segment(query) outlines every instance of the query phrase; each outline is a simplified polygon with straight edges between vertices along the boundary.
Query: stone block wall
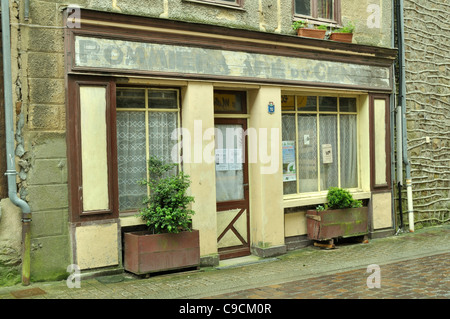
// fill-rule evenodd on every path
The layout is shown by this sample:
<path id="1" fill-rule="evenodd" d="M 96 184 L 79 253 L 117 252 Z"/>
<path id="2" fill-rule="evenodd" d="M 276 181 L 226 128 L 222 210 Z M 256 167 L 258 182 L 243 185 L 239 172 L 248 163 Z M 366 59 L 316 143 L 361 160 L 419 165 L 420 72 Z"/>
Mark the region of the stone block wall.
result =
<path id="1" fill-rule="evenodd" d="M 68 203 L 65 126 L 64 41 L 62 23 L 62 15 L 58 8 L 58 1 L 30 1 L 29 27 L 24 20 L 24 1 L 12 1 L 11 18 L 12 57 L 13 97 L 16 108 L 16 141 L 17 169 L 19 173 L 19 195 L 29 203 L 32 213 L 31 234 L 31 281 L 62 279 L 67 276 L 66 268 L 71 263 L 68 224 Z"/>
<path id="2" fill-rule="evenodd" d="M 418 227 L 429 225 L 441 224 L 450 220 L 450 57 L 450 31 L 448 23 L 450 19 L 450 2 L 443 0 L 405 0 L 404 5 L 405 27 L 405 46 L 406 60 L 407 110 L 406 114 L 408 134 L 408 153 L 411 163 L 411 169 L 413 188 L 413 203 L 416 223 Z M 407 198 L 405 193 L 401 198 Z"/>

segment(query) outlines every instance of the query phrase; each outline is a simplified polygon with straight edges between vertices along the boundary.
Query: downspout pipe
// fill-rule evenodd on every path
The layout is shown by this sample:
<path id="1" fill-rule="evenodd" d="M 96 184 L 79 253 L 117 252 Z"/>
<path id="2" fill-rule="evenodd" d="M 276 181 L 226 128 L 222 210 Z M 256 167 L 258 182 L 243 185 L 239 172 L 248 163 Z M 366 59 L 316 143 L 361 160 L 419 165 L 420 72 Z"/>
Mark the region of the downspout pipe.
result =
<path id="1" fill-rule="evenodd" d="M 411 167 L 407 151 L 407 136 L 406 113 L 406 82 L 405 59 L 404 32 L 404 0 L 397 0 L 397 18 L 398 32 L 397 34 L 399 46 L 399 69 L 400 73 L 399 94 L 399 99 L 401 107 L 401 115 L 402 119 L 401 123 L 402 131 L 402 146 L 403 164 L 405 165 L 407 196 L 409 231 L 414 233 L 414 219 L 412 195 L 412 188 Z"/>
<path id="2" fill-rule="evenodd" d="M 7 170 L 5 174 L 7 176 L 8 192 L 8 196 L 12 203 L 20 208 L 22 213 L 22 285 L 30 285 L 30 261 L 31 239 L 30 225 L 31 219 L 31 210 L 27 202 L 21 199 L 17 195 L 17 189 L 16 178 L 17 172 L 15 168 L 15 155 L 14 150 L 15 146 L 14 133 L 14 121 L 12 91 L 11 51 L 10 36 L 9 0 L 1 0 L 2 46 L 3 46 L 4 90 L 5 124 L 6 154 Z"/>

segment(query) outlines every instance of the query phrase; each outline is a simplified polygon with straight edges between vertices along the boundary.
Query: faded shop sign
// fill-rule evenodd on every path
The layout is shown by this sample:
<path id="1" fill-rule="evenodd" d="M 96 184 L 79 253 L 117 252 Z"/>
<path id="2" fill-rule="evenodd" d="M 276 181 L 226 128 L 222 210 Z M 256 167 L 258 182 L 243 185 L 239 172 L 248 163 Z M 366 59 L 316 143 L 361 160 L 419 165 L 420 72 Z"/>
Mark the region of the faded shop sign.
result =
<path id="1" fill-rule="evenodd" d="M 238 78 L 243 77 L 269 81 L 292 81 L 313 82 L 390 89 L 389 67 L 374 66 L 315 60 L 300 58 L 261 54 L 172 45 L 108 39 L 83 36 L 75 36 L 75 66 L 80 67 L 119 70 L 134 70 L 163 73 L 172 73 L 192 75 L 233 77 Z"/>

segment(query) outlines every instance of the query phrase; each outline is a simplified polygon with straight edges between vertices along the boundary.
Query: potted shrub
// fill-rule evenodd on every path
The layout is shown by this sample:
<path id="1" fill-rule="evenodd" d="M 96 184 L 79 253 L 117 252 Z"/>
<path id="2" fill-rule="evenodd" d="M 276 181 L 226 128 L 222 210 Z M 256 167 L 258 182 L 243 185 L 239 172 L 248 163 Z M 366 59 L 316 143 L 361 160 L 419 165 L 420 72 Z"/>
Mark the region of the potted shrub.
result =
<path id="1" fill-rule="evenodd" d="M 177 164 L 165 164 L 160 160 L 154 157 L 149 160 L 149 180 L 141 180 L 140 184 L 150 187 L 150 196 L 143 201 L 144 206 L 139 210 L 139 215 L 146 223 L 148 231 L 130 232 L 124 234 L 124 269 L 139 275 L 155 272 L 192 267 L 198 267 L 200 263 L 199 232 L 192 229 L 191 216 L 195 213 L 188 207 L 194 200 L 193 196 L 188 196 L 186 192 L 190 185 L 189 177 L 182 172 L 175 173 Z"/>
<path id="2" fill-rule="evenodd" d="M 344 189 L 335 187 L 329 189 L 327 196 L 328 204 L 320 205 L 314 210 L 308 210 L 306 215 L 307 219 L 307 228 L 308 238 L 314 240 L 323 241 L 328 240 L 333 246 L 333 239 L 338 238 L 342 238 L 358 236 L 364 236 L 368 234 L 368 207 L 363 207 L 362 202 L 358 200 L 354 200 L 350 192 Z"/>
<path id="3" fill-rule="evenodd" d="M 353 35 L 355 28 L 355 27 L 354 23 L 350 21 L 345 25 L 341 28 L 333 30 L 330 36 L 330 40 L 334 40 L 335 41 L 352 43 Z"/>
<path id="4" fill-rule="evenodd" d="M 292 28 L 297 31 L 298 36 L 305 37 L 321 39 L 324 39 L 327 29 L 326 25 L 322 25 L 316 28 L 312 27 L 309 27 L 308 23 L 302 20 L 297 20 L 292 24 Z"/>

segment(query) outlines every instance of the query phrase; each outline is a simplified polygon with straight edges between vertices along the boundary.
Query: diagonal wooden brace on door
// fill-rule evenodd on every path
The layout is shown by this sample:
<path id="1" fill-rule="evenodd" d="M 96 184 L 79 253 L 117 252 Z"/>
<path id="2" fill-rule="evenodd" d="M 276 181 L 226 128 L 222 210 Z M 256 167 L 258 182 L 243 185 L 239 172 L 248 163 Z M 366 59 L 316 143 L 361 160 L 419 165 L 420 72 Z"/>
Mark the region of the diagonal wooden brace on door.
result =
<path id="1" fill-rule="evenodd" d="M 234 224 L 241 216 L 246 210 L 246 208 L 242 208 L 239 212 L 228 225 L 218 237 L 217 242 L 219 242 L 228 231 L 231 230 L 237 237 L 241 242 L 244 245 L 248 244 L 247 243 L 245 239 L 241 236 L 234 226 Z"/>

